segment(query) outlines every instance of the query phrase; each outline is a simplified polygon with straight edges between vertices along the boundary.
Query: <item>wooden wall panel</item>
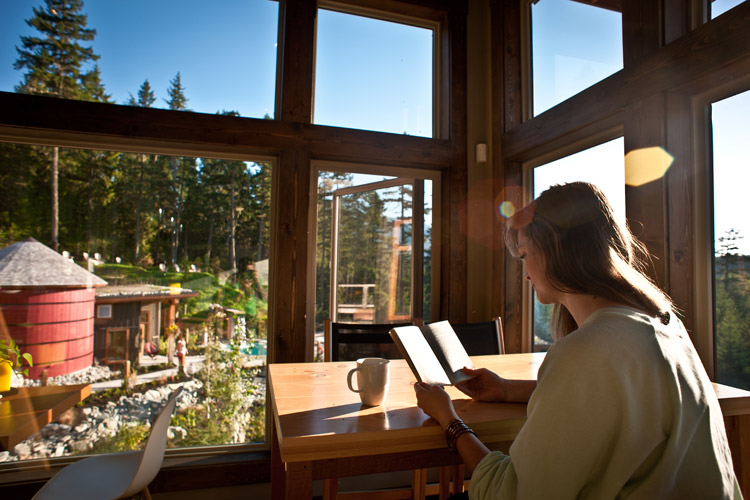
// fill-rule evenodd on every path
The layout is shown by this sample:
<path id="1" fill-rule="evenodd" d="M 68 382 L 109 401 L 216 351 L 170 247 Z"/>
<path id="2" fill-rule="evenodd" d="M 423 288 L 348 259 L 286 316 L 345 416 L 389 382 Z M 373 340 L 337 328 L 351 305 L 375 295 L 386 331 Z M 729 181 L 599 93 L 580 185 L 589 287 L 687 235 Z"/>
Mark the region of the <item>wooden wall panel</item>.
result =
<path id="1" fill-rule="evenodd" d="M 668 234 L 668 221 L 666 215 L 666 180 L 662 177 L 639 186 L 626 186 L 626 213 L 629 226 L 637 238 L 646 245 L 653 258 L 653 265 L 649 273 L 656 282 L 668 292 L 668 252 L 666 234 Z M 663 94 L 656 94 L 627 108 L 624 118 L 626 166 L 626 179 L 628 166 L 628 154 L 637 150 L 654 147 L 665 148 L 665 103 Z"/>
<path id="2" fill-rule="evenodd" d="M 667 125 L 666 150 L 673 156 L 674 160 L 666 176 L 668 194 L 667 204 L 668 234 L 668 274 L 669 292 L 677 308 L 681 311 L 686 329 L 693 335 L 695 329 L 694 292 L 695 278 L 693 246 L 695 237 L 694 232 L 695 223 L 693 210 L 688 209 L 696 206 L 694 192 L 696 181 L 691 136 L 691 100 L 684 96 L 668 94 L 666 104 L 666 121 Z"/>
<path id="3" fill-rule="evenodd" d="M 467 231 L 466 215 L 468 174 L 466 96 L 466 45 L 466 12 L 452 14 L 442 31 L 443 83 L 447 82 L 448 98 L 442 102 L 448 106 L 443 112 L 454 154 L 448 171 L 444 171 L 442 181 L 443 199 L 447 202 L 444 206 L 442 232 L 443 249 L 441 253 L 441 261 L 442 277 L 440 318 L 458 322 L 465 322 L 467 310 Z"/>

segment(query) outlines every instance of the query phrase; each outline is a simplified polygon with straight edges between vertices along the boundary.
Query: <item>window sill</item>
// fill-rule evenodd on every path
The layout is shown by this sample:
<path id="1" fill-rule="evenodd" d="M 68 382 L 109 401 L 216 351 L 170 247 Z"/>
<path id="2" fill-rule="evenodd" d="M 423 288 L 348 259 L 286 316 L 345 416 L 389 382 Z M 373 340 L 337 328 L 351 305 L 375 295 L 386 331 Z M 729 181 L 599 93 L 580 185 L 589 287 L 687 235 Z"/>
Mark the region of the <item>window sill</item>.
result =
<path id="1" fill-rule="evenodd" d="M 149 486 L 149 490 L 154 493 L 234 486 L 270 482 L 270 451 L 248 451 L 222 454 L 180 455 L 165 456 L 160 472 Z M 30 499 L 53 474 L 73 460 L 59 460 L 45 466 L 42 460 L 32 464 L 26 464 L 19 462 L 7 465 L 0 470 L 0 498 Z"/>

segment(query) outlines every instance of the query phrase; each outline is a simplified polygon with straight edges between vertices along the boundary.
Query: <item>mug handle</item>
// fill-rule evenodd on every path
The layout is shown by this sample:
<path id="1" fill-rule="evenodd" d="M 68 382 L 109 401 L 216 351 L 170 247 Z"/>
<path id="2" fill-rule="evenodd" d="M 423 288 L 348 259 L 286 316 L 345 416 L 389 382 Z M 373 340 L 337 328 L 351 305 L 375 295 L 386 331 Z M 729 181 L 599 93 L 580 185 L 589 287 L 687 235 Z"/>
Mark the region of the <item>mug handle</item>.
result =
<path id="1" fill-rule="evenodd" d="M 362 389 L 356 390 L 353 387 L 352 382 L 352 378 L 353 374 L 360 368 L 353 368 L 348 372 L 347 381 L 348 386 L 350 390 L 356 393 L 364 392 L 363 391 Z"/>

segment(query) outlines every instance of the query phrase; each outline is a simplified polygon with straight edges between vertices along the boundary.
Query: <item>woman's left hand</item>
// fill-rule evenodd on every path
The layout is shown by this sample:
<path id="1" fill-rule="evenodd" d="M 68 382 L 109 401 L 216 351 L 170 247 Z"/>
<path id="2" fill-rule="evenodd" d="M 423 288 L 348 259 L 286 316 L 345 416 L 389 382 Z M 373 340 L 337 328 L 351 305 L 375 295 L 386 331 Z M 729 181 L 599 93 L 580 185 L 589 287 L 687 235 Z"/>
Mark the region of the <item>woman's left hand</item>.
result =
<path id="1" fill-rule="evenodd" d="M 449 395 L 442 387 L 421 382 L 417 382 L 414 386 L 418 405 L 424 412 L 437 421 L 444 429 L 452 419 L 458 418 Z"/>

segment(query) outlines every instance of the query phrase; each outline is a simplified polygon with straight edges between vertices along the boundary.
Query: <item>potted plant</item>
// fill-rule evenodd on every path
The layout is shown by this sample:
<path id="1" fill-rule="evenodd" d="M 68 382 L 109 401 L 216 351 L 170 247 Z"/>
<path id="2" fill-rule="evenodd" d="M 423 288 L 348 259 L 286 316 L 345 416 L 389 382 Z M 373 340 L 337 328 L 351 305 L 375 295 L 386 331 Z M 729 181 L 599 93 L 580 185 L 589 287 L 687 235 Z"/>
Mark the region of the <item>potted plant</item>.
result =
<path id="1" fill-rule="evenodd" d="M 10 391 L 11 374 L 14 369 L 18 372 L 28 376 L 28 368 L 33 365 L 31 353 L 21 353 L 19 347 L 12 338 L 6 339 L 0 339 L 0 393 Z M 24 359 L 28 366 L 21 368 Z"/>

